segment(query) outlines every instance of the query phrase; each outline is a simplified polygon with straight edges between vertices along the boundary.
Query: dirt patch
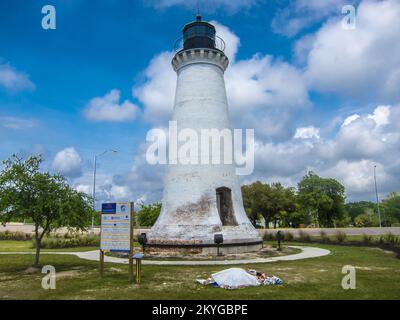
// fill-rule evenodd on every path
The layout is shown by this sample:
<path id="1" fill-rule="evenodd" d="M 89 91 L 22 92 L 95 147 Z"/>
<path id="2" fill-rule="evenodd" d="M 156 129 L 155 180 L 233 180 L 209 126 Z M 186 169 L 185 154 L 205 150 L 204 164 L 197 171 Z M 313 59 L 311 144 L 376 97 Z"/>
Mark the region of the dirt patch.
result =
<path id="1" fill-rule="evenodd" d="M 81 270 L 85 268 L 84 266 L 76 266 L 71 268 L 73 270 Z"/>
<path id="2" fill-rule="evenodd" d="M 41 271 L 41 269 L 36 267 L 29 267 L 25 270 L 21 272 L 24 274 L 29 274 L 40 273 Z"/>
<path id="3" fill-rule="evenodd" d="M 356 269 L 361 270 L 368 271 L 377 270 L 375 271 L 380 270 L 388 270 L 391 268 L 381 267 L 373 267 L 375 266 L 367 267 L 355 266 Z"/>
<path id="4" fill-rule="evenodd" d="M 286 274 L 281 276 L 287 283 L 302 283 L 306 282 L 306 278 L 303 275 L 299 274 Z"/>
<path id="5" fill-rule="evenodd" d="M 75 270 L 71 270 L 69 271 L 57 272 L 56 275 L 57 279 L 69 278 L 73 277 L 77 277 L 80 273 L 79 271 Z"/>

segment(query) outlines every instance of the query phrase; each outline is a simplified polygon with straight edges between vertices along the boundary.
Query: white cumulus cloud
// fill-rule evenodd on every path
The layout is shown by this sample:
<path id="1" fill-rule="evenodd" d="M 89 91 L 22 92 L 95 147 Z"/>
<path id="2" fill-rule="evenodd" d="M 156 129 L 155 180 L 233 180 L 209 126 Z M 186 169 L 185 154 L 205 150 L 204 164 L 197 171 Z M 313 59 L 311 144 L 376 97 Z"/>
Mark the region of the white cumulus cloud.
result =
<path id="1" fill-rule="evenodd" d="M 16 70 L 14 67 L 7 63 L 2 63 L 2 61 L 0 58 L 0 86 L 10 91 L 34 90 L 35 86 L 26 73 Z"/>
<path id="2" fill-rule="evenodd" d="M 130 121 L 135 119 L 141 110 L 135 105 L 128 100 L 126 100 L 120 104 L 120 94 L 121 96 L 120 90 L 114 89 L 102 97 L 96 97 L 90 100 L 84 111 L 86 118 L 92 121 L 104 121 L 117 122 Z"/>
<path id="3" fill-rule="evenodd" d="M 313 126 L 311 126 L 307 127 L 297 128 L 294 137 L 296 139 L 310 139 L 315 138 L 319 139 L 320 137 L 320 129 Z"/>
<path id="4" fill-rule="evenodd" d="M 58 152 L 55 156 L 53 160 L 52 165 L 53 169 L 57 172 L 68 177 L 77 177 L 81 175 L 83 162 L 81 157 L 74 147 L 68 147 Z"/>
<path id="5" fill-rule="evenodd" d="M 340 0 L 291 0 L 286 7 L 278 9 L 271 23 L 272 29 L 279 34 L 290 37 L 297 35 L 301 31 L 323 21 L 332 14 L 341 14 L 342 5 L 354 3 L 358 1 Z"/>
<path id="6" fill-rule="evenodd" d="M 343 97 L 351 97 L 365 102 L 388 103 L 397 103 L 400 98 L 400 43 L 399 39 L 400 29 L 400 2 L 396 0 L 387 0 L 383 1 L 362 1 L 356 10 L 356 29 L 348 30 L 342 27 L 341 15 L 331 19 L 314 34 L 310 44 L 310 37 L 299 40 L 298 48 L 308 47 L 309 51 L 307 55 L 305 72 L 306 78 L 311 89 L 325 93 L 336 93 Z M 307 43 L 302 45 L 303 40 Z"/>

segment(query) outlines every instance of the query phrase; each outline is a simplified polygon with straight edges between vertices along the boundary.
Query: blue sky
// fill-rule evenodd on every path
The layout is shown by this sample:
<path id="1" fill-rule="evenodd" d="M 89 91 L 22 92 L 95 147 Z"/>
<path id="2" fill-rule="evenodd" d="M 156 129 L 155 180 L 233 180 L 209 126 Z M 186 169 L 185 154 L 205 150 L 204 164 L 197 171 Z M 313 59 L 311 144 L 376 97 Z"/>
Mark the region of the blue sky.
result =
<path id="1" fill-rule="evenodd" d="M 382 196 L 391 191 L 399 191 L 399 114 L 400 46 L 396 44 L 400 23 L 395 17 L 400 11 L 399 1 L 343 1 L 339 0 L 309 1 L 216 0 L 199 2 L 204 19 L 215 22 L 219 35 L 227 41 L 231 64 L 226 74 L 228 96 L 234 127 L 254 129 L 259 146 L 256 152 L 256 169 L 254 174 L 241 180 L 246 183 L 259 179 L 270 182 L 279 180 L 288 185 L 295 185 L 306 169 L 337 178 L 346 186 L 349 199 L 373 200 L 371 173 L 374 164 L 378 165 Z M 4 159 L 13 153 L 25 154 L 44 153 L 46 169 L 61 172 L 68 176 L 70 183 L 80 190 L 90 192 L 93 155 L 110 148 L 118 150 L 118 154 L 109 154 L 99 159 L 99 200 L 138 200 L 151 201 L 160 199 L 162 188 L 162 168 L 151 167 L 144 162 L 145 137 L 148 130 L 156 126 L 164 126 L 173 106 L 175 76 L 169 64 L 175 40 L 180 36 L 182 26 L 193 19 L 196 12 L 196 1 L 128 1 L 53 0 L 49 1 L 16 0 L 0 2 L 0 158 Z M 357 8 L 357 26 L 355 30 L 341 29 L 342 5 L 350 3 Z M 41 29 L 41 8 L 48 3 L 57 9 L 57 30 Z M 87 112 L 97 104 L 98 109 L 93 113 Z M 245 85 L 248 90 L 234 90 Z"/>

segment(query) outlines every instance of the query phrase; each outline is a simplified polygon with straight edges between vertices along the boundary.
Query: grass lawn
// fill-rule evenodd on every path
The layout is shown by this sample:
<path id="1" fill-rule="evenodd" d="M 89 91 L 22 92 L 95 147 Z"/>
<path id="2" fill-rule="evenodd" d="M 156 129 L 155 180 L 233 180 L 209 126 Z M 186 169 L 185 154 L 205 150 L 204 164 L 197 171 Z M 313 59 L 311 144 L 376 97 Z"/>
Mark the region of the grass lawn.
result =
<path id="1" fill-rule="evenodd" d="M 34 243 L 31 241 L 18 241 L 0 240 L 0 252 L 35 252 L 36 248 L 35 250 L 32 245 Z M 74 247 L 74 248 L 52 249 L 42 249 L 41 252 L 52 252 L 56 251 L 67 252 L 77 252 L 95 250 L 99 248 L 97 247 Z"/>
<path id="2" fill-rule="evenodd" d="M 243 268 L 252 268 L 281 277 L 285 284 L 278 286 L 264 286 L 232 290 L 227 290 L 199 285 L 195 282 L 195 278 L 206 278 L 212 273 L 227 268 L 223 266 L 202 266 L 196 267 L 168 266 L 142 266 L 142 284 L 138 286 L 127 282 L 127 266 L 119 264 L 106 264 L 104 279 L 99 279 L 97 262 L 82 260 L 73 256 L 41 255 L 41 263 L 53 265 L 57 272 L 57 290 L 45 290 L 41 288 L 41 280 L 44 275 L 39 272 L 30 273 L 28 268 L 33 262 L 33 255 L 0 255 L 0 299 L 400 299 L 400 262 L 393 253 L 374 248 L 340 246 L 316 244 L 304 244 L 329 249 L 333 254 L 324 257 L 302 260 L 249 265 L 242 265 Z M 352 265 L 356 267 L 357 290 L 343 290 L 341 286 L 342 275 L 341 270 L 344 265 Z M 15 251 L 27 251 L 22 248 L 24 242 L 0 241 L 0 252 L 6 247 Z"/>

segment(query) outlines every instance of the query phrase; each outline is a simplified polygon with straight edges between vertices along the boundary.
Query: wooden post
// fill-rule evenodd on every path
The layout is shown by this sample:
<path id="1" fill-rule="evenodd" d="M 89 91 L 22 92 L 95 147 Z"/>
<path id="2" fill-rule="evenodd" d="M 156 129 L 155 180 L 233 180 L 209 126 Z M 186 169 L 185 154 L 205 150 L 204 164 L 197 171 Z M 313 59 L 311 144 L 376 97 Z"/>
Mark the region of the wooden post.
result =
<path id="1" fill-rule="evenodd" d="M 129 260 L 128 258 L 129 264 L 129 282 L 131 283 L 133 280 L 133 262 L 134 242 L 134 204 L 135 203 L 131 202 L 130 219 L 130 247 Z"/>
<path id="2" fill-rule="evenodd" d="M 103 277 L 104 275 L 104 251 L 100 249 L 100 256 L 99 267 L 100 277 Z"/>
<path id="3" fill-rule="evenodd" d="M 139 284 L 140 284 L 141 280 L 141 259 L 136 259 L 136 283 Z"/>

